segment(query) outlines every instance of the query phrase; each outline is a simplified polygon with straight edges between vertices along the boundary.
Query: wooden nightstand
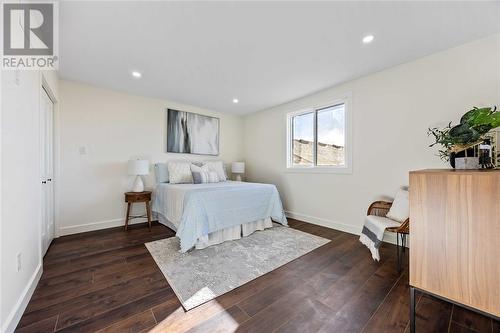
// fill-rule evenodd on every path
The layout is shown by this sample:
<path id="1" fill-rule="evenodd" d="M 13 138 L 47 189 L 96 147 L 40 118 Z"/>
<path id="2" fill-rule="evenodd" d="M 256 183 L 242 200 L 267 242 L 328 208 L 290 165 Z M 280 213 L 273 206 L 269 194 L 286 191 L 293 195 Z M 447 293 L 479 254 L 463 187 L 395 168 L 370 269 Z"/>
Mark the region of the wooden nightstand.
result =
<path id="1" fill-rule="evenodd" d="M 129 220 L 136 218 L 142 218 L 147 217 L 149 226 L 149 229 L 151 229 L 151 213 L 150 204 L 152 191 L 144 191 L 142 192 L 125 192 L 125 202 L 127 202 L 127 210 L 125 224 L 125 230 L 127 230 Z M 139 203 L 144 202 L 146 206 L 146 215 L 134 216 L 130 216 L 130 211 L 133 203 Z"/>

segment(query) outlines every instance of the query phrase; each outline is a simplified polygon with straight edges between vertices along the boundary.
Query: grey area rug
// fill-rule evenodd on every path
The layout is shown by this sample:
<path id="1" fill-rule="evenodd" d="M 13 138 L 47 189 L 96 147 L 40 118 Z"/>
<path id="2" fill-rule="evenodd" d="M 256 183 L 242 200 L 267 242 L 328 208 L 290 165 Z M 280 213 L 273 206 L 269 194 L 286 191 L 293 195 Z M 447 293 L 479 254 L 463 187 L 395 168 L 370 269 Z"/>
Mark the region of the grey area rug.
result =
<path id="1" fill-rule="evenodd" d="M 299 231 L 288 227 L 281 227 L 277 226 L 263 231 L 258 231 L 247 237 L 234 241 L 229 241 L 200 250 L 196 250 L 185 253 L 180 253 L 179 239 L 174 237 L 147 243 L 146 246 L 177 296 L 185 309 L 189 310 L 236 288 L 289 262 L 331 241 L 330 240 Z"/>

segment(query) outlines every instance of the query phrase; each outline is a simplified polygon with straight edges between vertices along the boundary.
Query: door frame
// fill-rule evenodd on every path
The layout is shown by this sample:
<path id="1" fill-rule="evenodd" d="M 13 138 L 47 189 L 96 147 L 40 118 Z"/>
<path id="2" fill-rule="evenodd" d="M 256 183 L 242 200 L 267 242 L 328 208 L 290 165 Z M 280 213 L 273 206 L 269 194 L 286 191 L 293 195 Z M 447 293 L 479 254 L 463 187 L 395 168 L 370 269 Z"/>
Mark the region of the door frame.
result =
<path id="1" fill-rule="evenodd" d="M 41 107 L 42 95 L 46 93 L 53 104 L 52 134 L 53 148 L 53 177 L 55 181 L 52 183 L 53 188 L 54 230 L 54 239 L 59 236 L 59 179 L 60 169 L 59 165 L 60 157 L 59 151 L 60 147 L 59 142 L 59 103 L 53 89 L 46 78 L 43 73 L 41 73 L 39 97 L 39 107 Z M 43 226 L 40 225 L 40 242 L 39 247 L 42 254 L 44 248 L 41 231 Z M 41 163 L 39 172 L 41 181 L 42 168 Z M 40 207 L 40 215 L 42 212 L 43 207 Z M 39 220 L 41 225 L 43 220 Z M 43 195 L 41 191 L 39 195 Z"/>

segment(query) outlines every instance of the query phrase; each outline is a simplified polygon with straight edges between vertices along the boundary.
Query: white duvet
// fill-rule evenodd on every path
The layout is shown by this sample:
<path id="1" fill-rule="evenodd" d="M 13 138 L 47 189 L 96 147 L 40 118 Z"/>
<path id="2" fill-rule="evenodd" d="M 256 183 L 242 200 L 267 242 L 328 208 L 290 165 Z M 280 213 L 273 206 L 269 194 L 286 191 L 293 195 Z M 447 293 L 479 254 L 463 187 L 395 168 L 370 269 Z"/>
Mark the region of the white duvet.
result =
<path id="1" fill-rule="evenodd" d="M 162 215 L 177 228 L 179 227 L 183 212 L 184 197 L 187 191 L 191 190 L 211 188 L 221 188 L 240 185 L 241 187 L 242 182 L 226 181 L 225 182 L 197 184 L 176 184 L 162 183 L 157 185 L 154 194 L 152 209 L 153 211 Z"/>
<path id="2" fill-rule="evenodd" d="M 262 230 L 273 226 L 271 219 L 283 225 L 287 225 L 278 191 L 274 185 L 267 184 L 226 181 L 227 182 L 196 184 L 174 184 L 162 183 L 157 185 L 154 194 L 152 210 L 158 215 L 159 221 L 176 231 L 176 236 L 180 238 L 181 252 L 185 252 L 193 247 L 201 248 L 227 240 L 233 240 L 250 234 L 257 230 Z"/>

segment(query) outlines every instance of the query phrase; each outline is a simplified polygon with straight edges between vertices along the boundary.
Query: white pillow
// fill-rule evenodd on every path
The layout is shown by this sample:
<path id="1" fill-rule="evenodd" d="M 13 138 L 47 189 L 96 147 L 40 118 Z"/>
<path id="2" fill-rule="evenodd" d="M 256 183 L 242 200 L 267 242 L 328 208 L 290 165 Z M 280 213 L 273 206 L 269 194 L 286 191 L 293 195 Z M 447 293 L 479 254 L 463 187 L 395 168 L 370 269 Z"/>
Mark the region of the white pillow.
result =
<path id="1" fill-rule="evenodd" d="M 158 184 L 163 183 L 168 183 L 169 181 L 168 168 L 168 164 L 166 163 L 156 163 L 154 166 L 156 183 Z"/>
<path id="2" fill-rule="evenodd" d="M 189 183 L 193 183 L 193 180 L 190 165 L 191 167 L 191 162 L 169 162 L 168 164 L 169 182 L 172 184 Z"/>
<path id="3" fill-rule="evenodd" d="M 208 165 L 204 165 L 200 167 L 193 164 L 191 166 L 192 177 L 195 184 L 208 183 L 214 183 L 219 182 L 219 178 L 216 172 L 210 170 Z"/>
<path id="4" fill-rule="evenodd" d="M 210 171 L 208 165 L 202 165 L 200 166 L 193 163 L 192 163 L 190 167 L 192 172 L 208 172 Z"/>
<path id="5" fill-rule="evenodd" d="M 226 181 L 227 179 L 223 162 L 221 161 L 206 161 L 205 163 L 204 161 L 204 166 L 208 166 L 209 170 L 216 173 L 218 177 L 219 181 Z"/>
<path id="6" fill-rule="evenodd" d="M 386 216 L 391 219 L 402 223 L 409 218 L 409 192 L 400 188 L 396 194 L 395 198 L 391 207 L 389 211 Z"/>

